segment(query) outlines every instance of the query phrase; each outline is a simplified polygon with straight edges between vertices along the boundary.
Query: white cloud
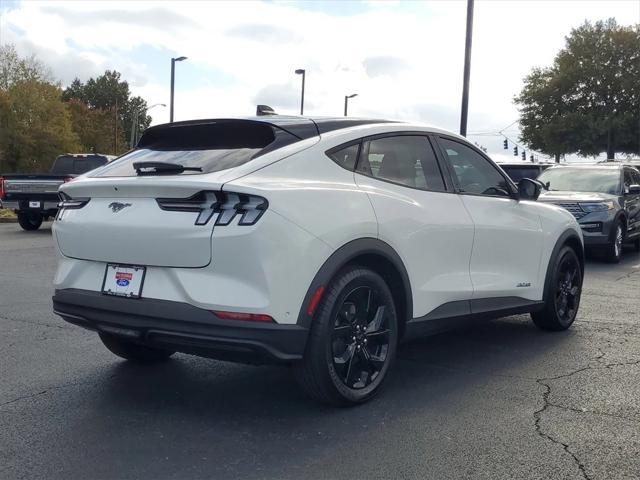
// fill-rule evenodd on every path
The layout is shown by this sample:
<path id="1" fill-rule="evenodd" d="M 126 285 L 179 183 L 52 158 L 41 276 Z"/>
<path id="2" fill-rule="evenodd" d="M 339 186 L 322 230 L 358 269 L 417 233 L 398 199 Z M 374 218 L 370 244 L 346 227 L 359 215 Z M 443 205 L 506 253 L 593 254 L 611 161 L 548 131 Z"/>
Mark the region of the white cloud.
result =
<path id="1" fill-rule="evenodd" d="M 82 76 L 95 75 L 105 68 L 118 68 L 131 83 L 133 92 L 152 102 L 168 103 L 168 57 L 162 66 L 132 57 L 134 49 L 147 48 L 190 57 L 187 63 L 180 65 L 176 88 L 176 119 L 254 114 L 256 102 L 273 102 L 273 107 L 285 114 L 298 112 L 299 77 L 294 75 L 295 68 L 307 69 L 305 114 L 341 115 L 345 94 L 360 94 L 349 102 L 351 115 L 416 120 L 458 130 L 466 6 L 466 2 L 375 2 L 355 4 L 358 14 L 334 15 L 338 2 L 325 11 L 290 2 L 28 2 L 2 13 L 0 21 L 0 41 L 14 41 L 24 53 L 36 52 L 65 83 L 75 74 Z M 476 1 L 471 76 L 469 131 L 497 131 L 519 117 L 511 99 L 521 89 L 522 79 L 534 66 L 548 65 L 564 43 L 564 35 L 584 21 L 616 17 L 620 24 L 640 23 L 638 2 L 605 0 L 585 2 L 569 1 Z M 500 138 L 478 137 L 477 141 L 499 153 L 503 144 Z M 154 122 L 168 121 L 168 109 L 154 109 Z"/>

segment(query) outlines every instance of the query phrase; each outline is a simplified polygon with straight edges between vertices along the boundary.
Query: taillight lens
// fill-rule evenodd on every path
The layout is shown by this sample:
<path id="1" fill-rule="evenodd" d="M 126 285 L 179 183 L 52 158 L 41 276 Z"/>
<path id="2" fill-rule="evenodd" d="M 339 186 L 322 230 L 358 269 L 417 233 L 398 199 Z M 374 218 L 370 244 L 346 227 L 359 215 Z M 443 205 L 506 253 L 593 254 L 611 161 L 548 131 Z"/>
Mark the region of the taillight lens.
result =
<path id="1" fill-rule="evenodd" d="M 1 200 L 4 196 L 4 178 L 2 177 L 0 177 L 0 198 Z"/>
<path id="2" fill-rule="evenodd" d="M 255 224 L 268 208 L 268 201 L 264 198 L 259 196 L 239 193 L 216 191 L 202 191 L 190 197 L 181 199 L 171 198 L 161 198 L 155 199 L 162 210 L 171 211 L 193 212 L 198 213 L 195 223 L 197 225 L 206 225 L 214 215 L 218 214 L 214 225 L 229 225 L 236 215 L 241 215 L 237 225 L 247 226 Z"/>
<path id="3" fill-rule="evenodd" d="M 65 210 L 82 209 L 90 200 L 90 198 L 73 198 L 63 192 L 59 192 L 60 201 L 58 204 L 58 212 L 56 216 L 56 220 L 60 220 Z"/>

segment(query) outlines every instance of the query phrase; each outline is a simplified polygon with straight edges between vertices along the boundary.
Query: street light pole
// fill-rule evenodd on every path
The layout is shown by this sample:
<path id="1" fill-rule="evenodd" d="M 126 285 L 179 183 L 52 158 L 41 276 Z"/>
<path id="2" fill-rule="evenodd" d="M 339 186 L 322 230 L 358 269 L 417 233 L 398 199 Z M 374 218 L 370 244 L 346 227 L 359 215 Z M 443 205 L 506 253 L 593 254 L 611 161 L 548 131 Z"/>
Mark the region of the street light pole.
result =
<path id="1" fill-rule="evenodd" d="M 132 150 L 137 142 L 137 131 L 139 115 L 144 111 L 147 112 L 155 107 L 159 106 L 166 107 L 166 104 L 161 103 L 157 103 L 147 108 L 137 109 L 134 115 L 131 131 L 130 144 Z"/>
<path id="2" fill-rule="evenodd" d="M 474 0 L 467 0 L 467 10 L 466 33 L 465 51 L 464 70 L 463 87 L 461 113 L 460 128 L 460 135 L 465 136 L 466 138 L 467 130 L 468 108 L 469 92 L 470 68 L 472 41 L 473 13 L 474 5 Z"/>
<path id="3" fill-rule="evenodd" d="M 344 114 L 345 118 L 347 116 L 348 108 L 348 101 L 349 99 L 357 96 L 359 94 L 352 94 L 350 95 L 345 95 L 344 100 Z"/>
<path id="4" fill-rule="evenodd" d="M 170 123 L 174 122 L 173 121 L 174 115 L 174 94 L 175 72 L 175 63 L 181 61 L 186 60 L 187 57 L 182 56 L 175 58 L 171 58 L 171 74 L 170 97 Z"/>
<path id="5" fill-rule="evenodd" d="M 297 69 L 296 71 L 295 69 L 295 74 L 302 75 L 302 81 L 301 98 L 300 115 L 304 115 L 304 104 L 305 88 L 305 84 L 306 70 L 304 69 Z"/>

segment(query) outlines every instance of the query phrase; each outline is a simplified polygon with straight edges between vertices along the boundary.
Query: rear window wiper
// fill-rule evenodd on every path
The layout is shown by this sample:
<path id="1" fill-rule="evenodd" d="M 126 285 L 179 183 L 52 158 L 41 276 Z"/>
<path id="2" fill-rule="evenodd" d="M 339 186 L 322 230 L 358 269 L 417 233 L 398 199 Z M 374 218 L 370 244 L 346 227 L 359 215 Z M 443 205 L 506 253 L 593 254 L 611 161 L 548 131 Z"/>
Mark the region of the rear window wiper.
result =
<path id="1" fill-rule="evenodd" d="M 185 167 L 184 165 L 172 163 L 164 162 L 142 161 L 144 162 L 134 162 L 133 167 L 139 176 L 146 175 L 168 174 L 177 173 L 182 173 L 186 171 L 191 171 L 202 172 L 202 167 Z"/>

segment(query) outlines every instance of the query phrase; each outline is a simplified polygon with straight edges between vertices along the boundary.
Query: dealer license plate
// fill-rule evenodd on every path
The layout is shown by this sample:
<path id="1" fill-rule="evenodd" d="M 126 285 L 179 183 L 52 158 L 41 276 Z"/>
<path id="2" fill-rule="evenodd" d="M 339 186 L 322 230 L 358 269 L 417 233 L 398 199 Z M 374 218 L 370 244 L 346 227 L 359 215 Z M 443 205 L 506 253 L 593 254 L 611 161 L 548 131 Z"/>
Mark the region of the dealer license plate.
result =
<path id="1" fill-rule="evenodd" d="M 144 266 L 108 264 L 106 268 L 102 291 L 103 294 L 127 297 L 132 298 L 140 298 L 146 270 Z"/>

